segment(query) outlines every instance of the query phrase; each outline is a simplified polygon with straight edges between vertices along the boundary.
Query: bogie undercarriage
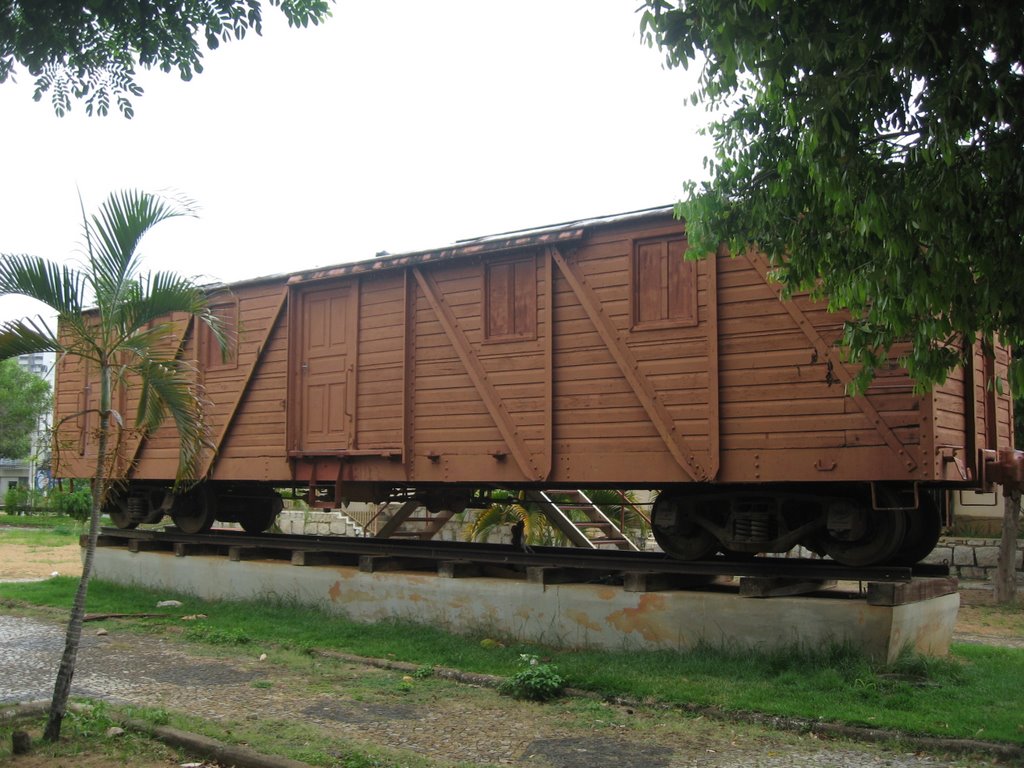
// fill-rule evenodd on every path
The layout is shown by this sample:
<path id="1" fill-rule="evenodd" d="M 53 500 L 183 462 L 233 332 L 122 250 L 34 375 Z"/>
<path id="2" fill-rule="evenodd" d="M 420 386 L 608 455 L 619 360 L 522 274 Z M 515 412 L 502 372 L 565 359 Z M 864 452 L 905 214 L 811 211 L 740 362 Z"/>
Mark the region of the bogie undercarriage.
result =
<path id="1" fill-rule="evenodd" d="M 116 488 L 111 492 L 104 510 L 118 528 L 128 529 L 143 524 L 157 524 L 166 515 L 170 516 L 175 526 L 185 533 L 194 534 L 209 530 L 215 521 L 238 522 L 247 533 L 260 533 L 269 529 L 283 507 L 283 500 L 275 490 L 259 483 L 212 484 L 203 482 L 179 491 L 157 484 L 133 483 L 127 488 Z"/>
<path id="2" fill-rule="evenodd" d="M 718 552 L 737 556 L 787 552 L 798 546 L 852 567 L 886 564 L 913 564 L 927 555 L 934 547 L 940 534 L 941 522 L 939 507 L 930 493 L 920 493 L 913 487 L 893 487 L 865 484 L 821 487 L 799 486 L 755 486 L 693 485 L 660 493 L 652 508 L 653 537 L 664 551 L 681 560 L 699 560 Z"/>
<path id="3" fill-rule="evenodd" d="M 719 552 L 734 557 L 752 557 L 758 554 L 787 552 L 798 546 L 852 567 L 886 564 L 911 565 L 926 556 L 937 543 L 941 525 L 940 508 L 932 494 L 914 487 L 863 483 L 824 485 L 737 485 L 693 484 L 662 490 L 655 499 L 650 515 L 653 537 L 663 551 L 680 560 L 702 560 Z M 284 503 L 276 489 L 261 483 L 198 483 L 180 492 L 159 484 L 140 482 L 114 491 L 106 508 L 116 526 L 123 528 L 155 523 L 168 514 L 179 529 L 188 534 L 207 531 L 215 520 L 239 523 L 246 532 L 259 533 L 271 528 Z M 490 491 L 451 486 L 426 486 L 402 490 L 370 485 L 356 489 L 366 501 L 415 501 L 435 514 L 442 510 L 451 513 L 490 505 Z M 306 493 L 315 505 L 333 505 L 333 486 Z"/>

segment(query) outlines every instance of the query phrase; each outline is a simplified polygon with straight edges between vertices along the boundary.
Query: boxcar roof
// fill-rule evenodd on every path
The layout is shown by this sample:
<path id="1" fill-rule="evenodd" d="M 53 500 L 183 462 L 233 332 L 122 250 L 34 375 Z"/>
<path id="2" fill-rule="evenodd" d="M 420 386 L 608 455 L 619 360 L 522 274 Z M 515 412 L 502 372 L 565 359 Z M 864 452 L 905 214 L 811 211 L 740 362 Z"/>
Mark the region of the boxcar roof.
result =
<path id="1" fill-rule="evenodd" d="M 350 263 L 310 269 L 297 272 L 265 276 L 234 282 L 229 285 L 215 284 L 204 286 L 207 291 L 214 292 L 218 289 L 269 282 L 281 282 L 298 283 L 401 268 L 417 264 L 504 252 L 524 248 L 578 241 L 584 238 L 589 230 L 623 223 L 670 218 L 673 206 L 660 206 L 635 211 L 563 222 L 534 228 L 517 230 L 461 240 L 443 247 L 397 254 L 389 254 Z"/>

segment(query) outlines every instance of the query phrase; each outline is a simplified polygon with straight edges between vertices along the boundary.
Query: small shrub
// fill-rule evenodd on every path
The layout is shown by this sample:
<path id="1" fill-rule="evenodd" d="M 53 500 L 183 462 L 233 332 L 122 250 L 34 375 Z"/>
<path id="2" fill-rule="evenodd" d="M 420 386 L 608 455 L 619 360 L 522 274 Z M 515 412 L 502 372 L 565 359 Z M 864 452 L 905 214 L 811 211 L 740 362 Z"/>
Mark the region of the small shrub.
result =
<path id="1" fill-rule="evenodd" d="M 252 638 L 237 629 L 222 629 L 205 624 L 192 624 L 185 630 L 184 635 L 188 640 L 201 642 L 213 645 L 245 645 L 252 642 Z"/>
<path id="2" fill-rule="evenodd" d="M 515 698 L 541 702 L 552 700 L 560 695 L 565 685 L 565 679 L 559 674 L 556 665 L 541 663 L 535 655 L 527 654 L 520 654 L 520 661 L 523 668 L 518 672 L 501 683 L 498 689 L 500 693 L 511 696 Z"/>
<path id="3" fill-rule="evenodd" d="M 4 505 L 6 514 L 27 514 L 30 507 L 30 495 L 28 490 L 21 486 L 12 486 L 7 489 L 4 498 Z"/>
<path id="4" fill-rule="evenodd" d="M 58 514 L 66 515 L 76 520 L 84 521 L 89 519 L 92 507 L 91 490 L 88 485 L 82 484 L 72 491 L 61 488 L 55 488 L 50 491 L 49 498 L 51 509 Z"/>

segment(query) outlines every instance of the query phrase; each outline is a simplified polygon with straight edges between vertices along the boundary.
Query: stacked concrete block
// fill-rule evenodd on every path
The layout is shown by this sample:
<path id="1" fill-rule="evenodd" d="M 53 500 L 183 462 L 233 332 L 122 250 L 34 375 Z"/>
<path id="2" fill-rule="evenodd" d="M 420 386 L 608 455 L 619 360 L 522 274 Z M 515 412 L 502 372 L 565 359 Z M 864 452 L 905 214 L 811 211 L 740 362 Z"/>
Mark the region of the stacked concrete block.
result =
<path id="1" fill-rule="evenodd" d="M 949 564 L 952 574 L 963 580 L 980 581 L 990 581 L 994 578 L 998 561 L 999 539 L 965 538 L 944 538 L 923 562 L 941 564 Z M 1024 542 L 1019 541 L 1016 556 L 1017 583 L 1024 586 Z"/>
<path id="2" fill-rule="evenodd" d="M 364 535 L 363 529 L 340 510 L 285 510 L 278 516 L 277 524 L 282 533 L 301 535 L 340 536 L 359 537 Z"/>

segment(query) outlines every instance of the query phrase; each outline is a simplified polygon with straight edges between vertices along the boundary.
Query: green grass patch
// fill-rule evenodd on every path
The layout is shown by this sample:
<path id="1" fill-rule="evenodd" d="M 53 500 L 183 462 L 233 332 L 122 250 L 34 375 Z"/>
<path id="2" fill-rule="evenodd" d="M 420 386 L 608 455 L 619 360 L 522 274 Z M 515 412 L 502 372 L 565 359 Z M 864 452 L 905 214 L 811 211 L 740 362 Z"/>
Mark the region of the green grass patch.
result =
<path id="1" fill-rule="evenodd" d="M 86 531 L 75 521 L 64 517 L 59 524 L 52 524 L 45 526 L 18 528 L 0 528 L 0 543 L 30 546 L 57 547 L 76 544 L 81 533 Z"/>
<path id="2" fill-rule="evenodd" d="M 299 652 L 320 649 L 412 662 L 428 670 L 436 665 L 509 677 L 520 669 L 522 654 L 537 655 L 542 663 L 555 663 L 568 685 L 617 696 L 689 706 L 756 711 L 779 716 L 850 723 L 934 735 L 1024 743 L 1024 650 L 958 645 L 947 660 L 908 655 L 889 666 L 873 664 L 849 647 L 835 646 L 814 650 L 791 648 L 775 652 L 730 651 L 703 646 L 687 653 L 647 652 L 562 651 L 478 636 L 455 636 L 434 628 L 400 622 L 361 624 L 285 602 L 206 602 L 193 597 L 119 586 L 97 581 L 90 588 L 89 612 L 152 612 L 157 601 L 174 597 L 184 602 L 180 608 L 164 609 L 175 619 L 200 612 L 209 618 L 174 626 L 188 639 L 211 646 L 238 646 Z M 36 605 L 67 608 L 77 580 L 60 577 L 37 583 L 0 584 L 0 597 Z M 121 632 L 133 626 L 142 632 L 165 631 L 166 622 L 118 622 Z"/>
<path id="3" fill-rule="evenodd" d="M 41 765 L 40 758 L 51 758 L 53 766 L 78 765 L 172 765 L 184 762 L 186 754 L 130 730 L 119 736 L 106 736 L 107 729 L 119 724 L 115 712 L 101 701 L 88 706 L 85 711 L 68 711 L 62 723 L 61 738 L 58 742 L 48 743 L 41 740 L 46 721 L 45 715 L 0 725 L 0 764 L 35 759 L 34 765 Z M 32 739 L 31 757 L 14 758 L 11 753 L 12 733 L 17 730 L 27 731 Z"/>
<path id="4" fill-rule="evenodd" d="M 0 513 L 0 526 L 37 527 L 52 527 L 68 521 L 68 517 L 46 514 L 25 514 L 27 515 L 4 513 Z"/>

